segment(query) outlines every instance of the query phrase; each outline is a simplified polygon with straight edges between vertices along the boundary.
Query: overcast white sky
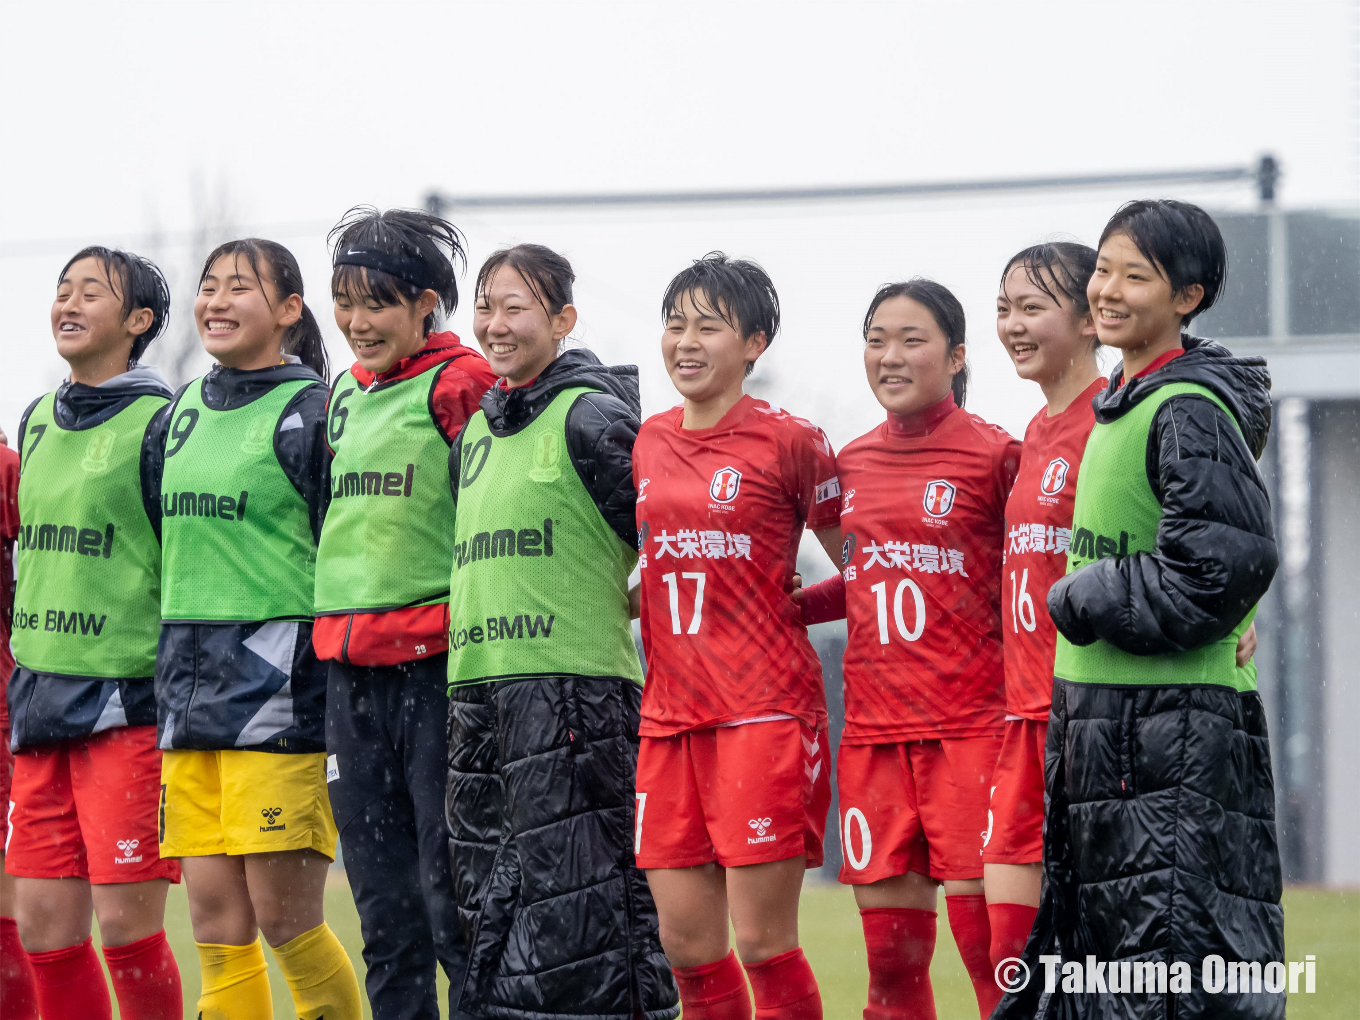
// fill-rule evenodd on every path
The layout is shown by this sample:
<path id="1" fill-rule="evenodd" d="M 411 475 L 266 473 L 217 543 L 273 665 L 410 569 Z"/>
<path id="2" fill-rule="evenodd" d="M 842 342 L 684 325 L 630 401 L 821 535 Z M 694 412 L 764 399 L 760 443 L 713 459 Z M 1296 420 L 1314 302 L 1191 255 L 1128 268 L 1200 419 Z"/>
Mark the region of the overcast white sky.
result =
<path id="1" fill-rule="evenodd" d="M 0 286 L 9 356 L 0 380 L 0 424 L 13 435 L 22 407 L 62 377 L 47 321 L 57 270 L 82 243 L 126 244 L 162 260 L 174 283 L 180 329 L 204 252 L 175 239 L 209 215 L 287 243 L 299 257 L 338 367 L 349 363 L 330 317 L 325 229 L 351 204 L 416 205 L 431 187 L 457 193 L 678 189 L 999 177 L 1238 165 L 1273 151 L 1286 169 L 1282 197 L 1289 206 L 1360 206 L 1360 5 L 1352 0 L 1142 2 L 800 3 L 110 3 L 6 4 L 0 17 L 2 120 Z M 562 249 L 578 268 L 579 335 L 606 360 L 641 363 L 647 412 L 675 403 L 660 365 L 658 301 L 666 280 L 688 260 L 717 247 L 764 263 L 784 300 L 784 331 L 764 364 L 765 396 L 824 425 L 838 447 L 880 420 L 860 366 L 858 324 L 870 294 L 882 281 L 929 274 L 957 290 L 968 312 L 975 384 L 969 408 L 1019 434 L 1041 401 L 1036 388 L 1016 381 L 995 337 L 992 299 L 1000 267 L 1017 248 L 1057 233 L 1093 242 L 1109 212 L 1133 193 L 1101 192 L 757 208 L 455 215 L 471 241 L 473 266 L 500 244 L 531 239 Z M 1180 191 L 1212 208 L 1250 206 L 1251 189 L 1229 186 Z M 468 301 L 452 326 L 472 343 Z"/>

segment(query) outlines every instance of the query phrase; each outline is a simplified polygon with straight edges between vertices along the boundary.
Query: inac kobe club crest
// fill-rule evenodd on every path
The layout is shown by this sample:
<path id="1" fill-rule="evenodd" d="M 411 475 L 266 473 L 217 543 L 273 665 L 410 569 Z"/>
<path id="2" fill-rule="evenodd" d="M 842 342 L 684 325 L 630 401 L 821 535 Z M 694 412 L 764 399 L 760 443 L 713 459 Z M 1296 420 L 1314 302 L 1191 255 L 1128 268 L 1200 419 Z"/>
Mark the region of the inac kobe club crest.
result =
<path id="1" fill-rule="evenodd" d="M 936 517 L 945 517 L 952 508 L 957 491 L 954 485 L 943 479 L 938 479 L 927 483 L 924 493 L 923 506 L 927 513 Z"/>
<path id="2" fill-rule="evenodd" d="M 1047 466 L 1042 477 L 1040 486 L 1043 494 L 1051 496 L 1056 495 L 1064 488 L 1070 465 L 1065 459 L 1060 457 L 1052 460 Z"/>
<path id="3" fill-rule="evenodd" d="M 731 503 L 738 495 L 742 474 L 733 467 L 728 466 L 720 469 L 714 473 L 710 486 L 710 495 L 716 501 L 722 503 Z"/>

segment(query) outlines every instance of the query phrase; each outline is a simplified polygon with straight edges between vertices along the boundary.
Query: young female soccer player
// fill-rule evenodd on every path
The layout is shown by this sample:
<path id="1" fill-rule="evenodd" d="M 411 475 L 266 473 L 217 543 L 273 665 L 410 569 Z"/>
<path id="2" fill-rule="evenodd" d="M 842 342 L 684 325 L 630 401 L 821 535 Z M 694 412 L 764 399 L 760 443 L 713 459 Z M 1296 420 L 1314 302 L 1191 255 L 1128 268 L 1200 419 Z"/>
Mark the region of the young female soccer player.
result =
<path id="1" fill-rule="evenodd" d="M 10 747 L 10 731 L 5 692 L 14 664 L 10 646 L 14 588 L 13 554 L 19 526 L 17 495 L 19 476 L 19 455 L 7 445 L 8 440 L 0 429 L 0 804 L 6 808 L 0 821 L 0 848 L 8 844 L 8 816 L 14 760 Z M 11 1014 L 16 1020 L 38 1020 L 37 1003 L 32 968 L 21 942 L 15 917 L 15 878 L 4 871 L 4 852 L 0 849 L 0 1002 L 4 1002 L 7 1020 Z"/>
<path id="2" fill-rule="evenodd" d="M 846 722 L 836 766 L 845 862 L 839 878 L 855 887 L 869 955 L 869 1020 L 935 1016 L 928 970 L 935 943 L 937 888 L 943 882 L 952 931 L 985 1018 L 999 997 L 989 961 L 990 928 L 982 887 L 982 836 L 986 829 L 990 779 L 999 749 L 1004 718 L 1001 616 L 1001 561 L 1005 503 L 1018 467 L 1020 445 L 1004 431 L 963 410 L 967 379 L 964 311 L 954 295 L 938 283 L 920 278 L 879 288 L 863 321 L 864 359 L 870 387 L 889 415 L 884 424 L 846 446 L 837 459 L 842 489 L 843 573 L 804 592 L 804 618 L 811 622 L 847 613 L 848 633 L 844 664 Z"/>
<path id="3" fill-rule="evenodd" d="M 361 1011 L 353 965 L 322 917 L 325 876 L 335 852 L 336 832 L 325 784 L 324 723 L 325 674 L 311 646 L 316 544 L 327 501 L 325 444 L 326 358 L 319 328 L 303 301 L 301 274 L 291 252 L 272 241 L 249 239 L 222 244 L 204 261 L 194 313 L 205 348 L 218 362 L 208 374 L 187 384 L 160 419 L 164 455 L 152 468 L 159 477 L 164 551 L 156 690 L 162 760 L 161 853 L 182 859 L 202 971 L 201 1020 L 236 1020 L 273 1015 L 259 931 L 272 946 L 302 1020 L 355 1020 Z"/>
<path id="4" fill-rule="evenodd" d="M 634 454 L 641 575 L 642 636 L 649 668 L 643 703 L 636 800 L 636 856 L 656 897 L 663 945 L 678 982 L 688 1020 L 734 1020 L 752 1017 L 743 963 L 759 1018 L 820 1019 L 823 1009 L 816 981 L 798 943 L 797 906 L 805 869 L 822 864 L 822 838 L 829 799 L 825 704 L 820 665 L 789 595 L 802 529 L 812 529 L 832 557 L 838 546 L 839 487 L 832 448 L 820 428 L 743 393 L 743 381 L 780 327 L 778 297 L 761 267 L 714 252 L 676 275 L 663 296 L 662 358 L 684 404 L 647 420 L 639 434 Z M 729 950 L 728 918 L 736 930 L 737 956 Z"/>
<path id="5" fill-rule="evenodd" d="M 152 679 L 160 609 L 161 547 L 155 493 L 142 467 L 154 442 L 150 423 L 172 394 L 159 372 L 136 363 L 165 325 L 171 299 L 163 277 L 152 262 L 130 253 L 93 246 L 76 253 L 61 271 L 50 318 L 58 352 L 71 368 L 68 382 L 30 404 L 20 426 L 19 534 L 13 644 L 17 664 L 7 690 L 15 760 L 5 867 L 15 879 L 18 928 L 35 974 L 38 1008 L 47 1020 L 86 1020 L 111 1016 L 111 1000 L 90 940 L 92 913 L 98 916 L 104 951 L 122 1016 L 132 1018 L 182 1017 L 180 976 L 162 927 L 168 886 L 179 879 L 179 864 L 156 853 L 156 831 L 160 768 Z"/>
<path id="6" fill-rule="evenodd" d="M 636 558 L 632 450 L 640 408 L 635 366 L 604 367 L 588 350 L 558 350 L 576 323 L 572 268 L 564 257 L 540 245 L 523 244 L 492 254 L 477 274 L 474 332 L 500 382 L 487 393 L 448 454 L 455 506 L 450 610 L 450 745 L 447 811 L 454 882 L 471 944 L 462 1008 L 477 1015 L 537 1020 L 574 1017 L 661 1020 L 677 1015 L 676 994 L 657 937 L 656 915 L 646 882 L 631 860 L 631 821 L 641 674 L 629 620 L 628 578 Z"/>
<path id="7" fill-rule="evenodd" d="M 1026 429 L 1018 474 L 1007 503 L 1002 619 L 1004 635 L 1006 713 L 1005 732 L 992 784 L 988 822 L 983 848 L 984 878 L 991 932 L 990 957 L 993 967 L 1022 953 L 1039 904 L 1044 798 L 1044 750 L 1051 699 L 1055 632 L 1045 601 L 1050 586 L 1064 573 L 1071 536 L 1072 507 L 1083 449 L 1095 421 L 1091 401 L 1105 384 L 1095 357 L 1099 344 L 1085 289 L 1095 266 L 1096 251 L 1075 242 L 1053 242 L 1030 247 L 1014 255 L 1004 269 L 997 298 L 997 333 L 1020 378 L 1039 383 L 1047 402 Z"/>
<path id="8" fill-rule="evenodd" d="M 448 595 L 453 546 L 449 448 L 495 377 L 484 358 L 447 332 L 434 332 L 436 310 L 451 315 L 459 300 L 454 260 L 464 259 L 463 238 L 451 224 L 421 211 L 355 208 L 333 229 L 335 319 L 357 360 L 331 387 L 326 438 L 332 452 L 331 499 L 317 552 L 314 644 L 318 657 L 329 662 L 326 720 L 329 793 L 365 938 L 366 986 L 375 1018 L 438 1018 L 436 960 L 449 976 L 452 1016 L 466 967 L 466 946 L 455 905 L 444 814 L 444 787 L 447 764 L 447 656 Z"/>
<path id="9" fill-rule="evenodd" d="M 1235 359 L 1223 348 L 1182 332 L 1195 315 L 1214 304 L 1226 276 L 1226 253 L 1218 228 L 1201 208 L 1177 201 L 1139 201 L 1123 206 L 1105 227 L 1087 293 L 1100 342 L 1123 352 L 1123 364 L 1094 403 L 1096 420 L 1081 461 L 1066 576 L 1051 587 L 1047 599 L 1058 636 L 1047 754 L 1049 818 L 1044 837 L 1045 890 L 1030 945 L 1035 952 L 1102 961 L 1107 993 L 1069 995 L 1065 982 L 1053 1008 L 1072 1016 L 1165 1016 L 1168 993 L 1175 995 L 1177 1015 L 1283 1016 L 1283 996 L 1242 991 L 1210 996 L 1198 980 L 1206 956 L 1264 964 L 1283 959 L 1281 887 L 1269 750 L 1262 706 L 1249 670 L 1237 668 L 1236 647 L 1278 564 L 1268 497 L 1255 463 L 1266 442 L 1270 418 L 1269 378 L 1262 359 Z M 1003 1001 L 999 1017 L 1034 1016 L 1039 981 Z M 1144 991 L 1130 991 L 1135 967 Z"/>

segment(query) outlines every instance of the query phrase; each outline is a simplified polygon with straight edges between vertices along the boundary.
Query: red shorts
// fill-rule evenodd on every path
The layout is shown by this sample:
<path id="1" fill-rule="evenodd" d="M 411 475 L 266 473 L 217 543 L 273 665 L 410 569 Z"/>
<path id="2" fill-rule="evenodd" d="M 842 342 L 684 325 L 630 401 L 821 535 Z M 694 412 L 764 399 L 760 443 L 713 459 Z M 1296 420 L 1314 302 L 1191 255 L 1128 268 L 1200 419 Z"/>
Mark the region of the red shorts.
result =
<path id="1" fill-rule="evenodd" d="M 830 798 L 827 735 L 810 729 L 794 718 L 706 728 L 664 737 L 641 737 L 636 786 L 635 852 L 638 868 L 687 868 L 716 861 L 725 868 L 807 856 L 807 868 L 820 867 L 823 857 L 822 844 Z"/>
<path id="2" fill-rule="evenodd" d="M 837 765 L 840 828 L 844 861 L 839 877 L 844 884 L 868 884 L 911 871 L 939 880 L 969 880 L 982 878 L 981 852 L 986 828 L 990 782 L 1002 738 L 995 736 L 931 739 L 893 743 L 859 745 L 841 744 Z"/>
<path id="3" fill-rule="evenodd" d="M 6 871 L 13 876 L 32 878 L 83 878 L 94 884 L 130 883 L 162 878 L 179 881 L 179 861 L 158 857 L 158 813 L 160 794 L 161 753 L 156 748 L 156 726 L 121 727 L 78 740 L 69 740 L 16 753 Z"/>
<path id="4" fill-rule="evenodd" d="M 1003 739 L 992 781 L 987 833 L 983 845 L 983 862 L 999 864 L 1028 864 L 1041 862 L 1045 783 L 1044 762 L 1047 722 L 1024 719 L 1007 719 Z"/>

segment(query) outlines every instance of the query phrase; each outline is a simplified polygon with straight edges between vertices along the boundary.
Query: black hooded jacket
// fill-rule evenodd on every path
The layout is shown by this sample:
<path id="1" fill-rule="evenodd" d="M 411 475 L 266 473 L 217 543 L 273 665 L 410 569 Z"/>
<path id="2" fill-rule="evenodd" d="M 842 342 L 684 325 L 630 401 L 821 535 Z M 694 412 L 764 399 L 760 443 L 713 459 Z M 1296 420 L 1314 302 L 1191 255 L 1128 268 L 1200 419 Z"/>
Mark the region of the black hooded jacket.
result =
<path id="1" fill-rule="evenodd" d="M 636 495 L 632 474 L 632 450 L 640 424 L 640 393 L 636 366 L 606 366 L 588 349 L 569 350 L 552 362 L 531 385 L 507 389 L 497 383 L 483 397 L 480 404 L 492 433 L 499 437 L 515 434 L 533 422 L 563 389 L 586 386 L 602 392 L 579 395 L 568 412 L 565 427 L 569 458 L 604 520 L 629 548 L 637 548 Z M 449 461 L 455 504 L 462 453 L 462 431 L 451 447 Z"/>
<path id="2" fill-rule="evenodd" d="M 1255 462 L 1264 450 L 1271 421 L 1270 378 L 1263 358 L 1239 358 L 1211 341 L 1187 335 L 1181 338 L 1186 351 L 1149 376 L 1123 384 L 1122 372 L 1114 372 L 1107 389 L 1092 401 L 1098 423 L 1115 421 L 1162 386 L 1177 382 L 1197 383 L 1213 392 L 1233 414 L 1235 425 L 1213 401 L 1190 393 L 1165 400 L 1152 420 L 1146 452 L 1146 474 L 1163 511 L 1154 551 L 1099 559 L 1051 586 L 1047 605 L 1058 630 L 1077 646 L 1101 639 L 1137 655 L 1167 654 L 1199 648 L 1229 635 L 1267 590 L 1278 563 L 1268 494 Z"/>

